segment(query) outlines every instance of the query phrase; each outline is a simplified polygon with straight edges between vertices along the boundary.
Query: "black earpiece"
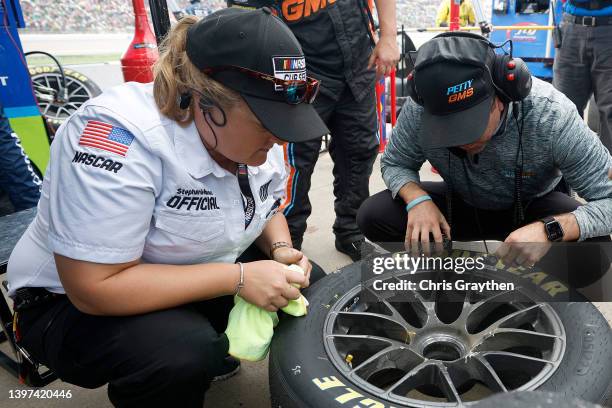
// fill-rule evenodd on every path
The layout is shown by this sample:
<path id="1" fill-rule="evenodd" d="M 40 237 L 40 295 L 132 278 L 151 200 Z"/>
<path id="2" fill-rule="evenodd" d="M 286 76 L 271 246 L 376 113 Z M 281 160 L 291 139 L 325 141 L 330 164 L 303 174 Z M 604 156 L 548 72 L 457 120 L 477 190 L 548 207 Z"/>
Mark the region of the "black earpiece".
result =
<path id="1" fill-rule="evenodd" d="M 203 112 L 207 112 L 217 105 L 211 100 L 205 96 L 200 94 L 199 101 L 198 105 Z M 191 104 L 192 96 L 190 93 L 183 93 L 178 96 L 178 101 L 179 108 L 183 110 L 188 108 Z"/>
<path id="2" fill-rule="evenodd" d="M 521 58 L 514 58 L 510 55 L 496 55 L 492 71 L 493 81 L 501 97 L 505 103 L 518 102 L 528 96 L 531 90 L 532 82 L 532 77 L 526 64 Z"/>
<path id="3" fill-rule="evenodd" d="M 187 109 L 190 105 L 192 97 L 190 93 L 183 93 L 178 96 L 177 101 L 178 104 L 180 109 L 183 110 Z"/>

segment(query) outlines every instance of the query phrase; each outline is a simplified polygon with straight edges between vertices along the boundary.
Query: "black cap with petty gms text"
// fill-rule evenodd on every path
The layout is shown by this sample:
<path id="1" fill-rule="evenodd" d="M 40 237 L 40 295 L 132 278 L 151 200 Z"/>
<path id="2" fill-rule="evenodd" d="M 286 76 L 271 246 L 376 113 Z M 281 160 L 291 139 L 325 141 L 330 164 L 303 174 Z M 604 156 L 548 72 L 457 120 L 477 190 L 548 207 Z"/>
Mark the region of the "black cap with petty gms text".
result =
<path id="1" fill-rule="evenodd" d="M 449 37 L 431 39 L 419 49 L 415 63 L 414 84 L 419 96 L 423 100 L 424 109 L 421 130 L 421 140 L 424 147 L 429 148 L 451 147 L 469 144 L 478 140 L 485 131 L 494 99 L 496 94 L 488 66 L 494 57 L 494 52 L 483 47 L 471 47 L 468 40 Z"/>

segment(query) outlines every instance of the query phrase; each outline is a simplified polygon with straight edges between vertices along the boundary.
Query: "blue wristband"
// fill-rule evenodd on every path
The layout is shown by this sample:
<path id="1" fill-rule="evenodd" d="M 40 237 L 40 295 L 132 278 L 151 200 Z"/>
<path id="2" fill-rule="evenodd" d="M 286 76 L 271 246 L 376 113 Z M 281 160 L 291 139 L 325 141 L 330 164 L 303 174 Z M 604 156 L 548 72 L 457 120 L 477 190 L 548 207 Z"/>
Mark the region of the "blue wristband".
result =
<path id="1" fill-rule="evenodd" d="M 421 203 L 425 201 L 432 200 L 432 198 L 428 195 L 423 195 L 419 197 L 418 197 L 407 204 L 405 208 L 406 208 L 406 212 L 409 212 L 412 208 Z"/>

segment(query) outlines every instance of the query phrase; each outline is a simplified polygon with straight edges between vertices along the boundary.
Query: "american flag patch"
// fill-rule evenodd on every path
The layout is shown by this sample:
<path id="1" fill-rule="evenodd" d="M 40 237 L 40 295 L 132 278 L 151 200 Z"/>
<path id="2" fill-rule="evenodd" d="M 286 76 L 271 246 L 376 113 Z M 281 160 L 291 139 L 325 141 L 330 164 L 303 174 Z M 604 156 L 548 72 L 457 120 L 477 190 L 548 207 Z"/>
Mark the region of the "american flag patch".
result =
<path id="1" fill-rule="evenodd" d="M 133 134 L 127 130 L 99 121 L 90 120 L 84 129 L 79 140 L 79 145 L 97 148 L 103 150 L 125 157 L 134 138 Z"/>

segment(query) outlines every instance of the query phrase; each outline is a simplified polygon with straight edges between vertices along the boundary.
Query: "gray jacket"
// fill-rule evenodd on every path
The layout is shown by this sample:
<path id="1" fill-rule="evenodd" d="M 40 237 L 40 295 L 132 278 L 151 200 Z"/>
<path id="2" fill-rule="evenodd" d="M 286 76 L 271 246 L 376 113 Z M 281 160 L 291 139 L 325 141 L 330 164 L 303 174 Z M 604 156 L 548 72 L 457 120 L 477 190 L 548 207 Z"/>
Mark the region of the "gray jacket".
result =
<path id="1" fill-rule="evenodd" d="M 518 107 L 525 115 L 522 141 L 524 158 L 522 196 L 523 200 L 530 200 L 551 192 L 563 175 L 572 188 L 589 203 L 574 211 L 580 230 L 580 240 L 612 234 L 612 183 L 607 176 L 608 168 L 612 167 L 612 157 L 581 118 L 572 102 L 546 82 L 533 78 L 532 92 Z M 439 172 L 442 177 L 463 200 L 478 208 L 494 210 L 510 209 L 514 202 L 514 173 L 518 142 L 518 128 L 510 107 L 506 126 L 493 137 L 478 157 L 477 163 L 471 158 L 465 158 L 467 172 L 463 171 L 462 161 L 444 148 L 424 150 L 419 137 L 422 108 L 409 98 L 403 108 L 396 127 L 383 155 L 381 165 L 383 178 L 394 197 L 405 183 L 420 181 L 418 171 L 427 159 Z M 518 125 L 522 122 L 519 114 Z"/>

